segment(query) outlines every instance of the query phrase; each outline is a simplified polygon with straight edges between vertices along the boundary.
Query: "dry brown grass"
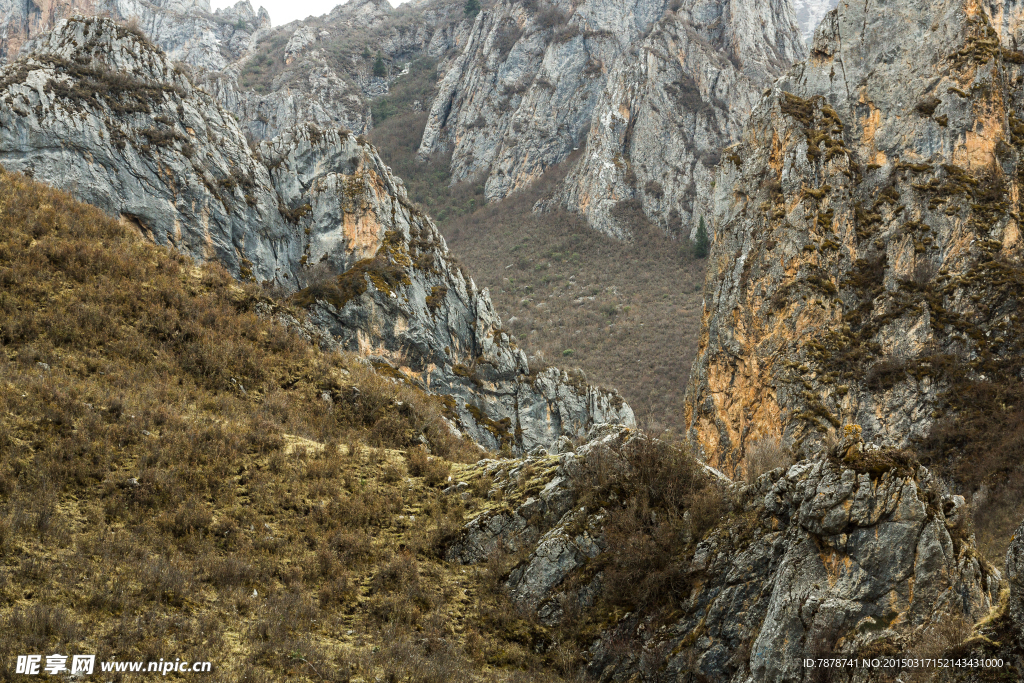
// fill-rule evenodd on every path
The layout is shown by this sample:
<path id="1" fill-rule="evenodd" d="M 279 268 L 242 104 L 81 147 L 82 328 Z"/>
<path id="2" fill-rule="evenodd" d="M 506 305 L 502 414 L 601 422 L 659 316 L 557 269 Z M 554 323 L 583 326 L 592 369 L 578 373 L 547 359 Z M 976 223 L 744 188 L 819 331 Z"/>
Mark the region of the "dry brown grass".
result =
<path id="1" fill-rule="evenodd" d="M 510 670 L 478 661 L 479 644 L 500 649 L 505 641 L 484 631 L 488 613 L 502 610 L 502 596 L 485 591 L 474 601 L 475 579 L 437 560 L 444 544 L 481 502 L 442 495 L 440 482 L 480 452 L 442 429 L 440 403 L 409 386 L 394 384 L 351 356 L 322 353 L 286 329 L 253 313 L 260 290 L 237 284 L 216 264 L 199 268 L 175 252 L 153 247 L 99 211 L 18 175 L 0 172 L 0 542 L 5 566 L 0 575 L 0 680 L 11 679 L 17 654 L 88 653 L 122 660 L 172 658 L 213 661 L 216 681 L 346 681 L 353 677 L 427 681 L 506 680 Z M 525 648 L 513 664 L 535 680 L 548 680 L 543 657 Z M 433 454 L 408 446 L 422 434 Z"/>
<path id="2" fill-rule="evenodd" d="M 683 397 L 698 339 L 704 264 L 689 257 L 689 244 L 676 241 L 649 225 L 635 224 L 633 242 L 623 243 L 591 230 L 581 217 L 563 212 L 534 214 L 530 208 L 551 186 L 542 183 L 532 189 L 443 226 L 448 242 L 481 286 L 487 287 L 505 324 L 542 363 L 583 369 L 589 382 L 618 389 L 650 433 L 670 430 L 680 436 L 684 430 Z"/>
<path id="3" fill-rule="evenodd" d="M 782 447 L 779 439 L 765 438 L 753 444 L 745 459 L 745 480 L 748 484 L 752 484 L 761 476 L 778 468 L 791 466 L 794 462 L 794 457 L 791 451 Z"/>

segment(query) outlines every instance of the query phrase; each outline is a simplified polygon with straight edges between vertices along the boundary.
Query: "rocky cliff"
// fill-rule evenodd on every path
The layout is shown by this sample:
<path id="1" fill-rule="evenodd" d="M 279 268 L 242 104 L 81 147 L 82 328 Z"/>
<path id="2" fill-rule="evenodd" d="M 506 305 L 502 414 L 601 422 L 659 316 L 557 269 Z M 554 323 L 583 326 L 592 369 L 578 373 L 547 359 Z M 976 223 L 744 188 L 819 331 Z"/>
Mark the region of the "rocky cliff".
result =
<path id="1" fill-rule="evenodd" d="M 1024 110 L 1019 87 L 1024 75 L 1019 4 L 968 0 L 921 1 L 881 9 L 872 5 L 841 4 L 818 28 L 810 59 L 790 71 L 756 107 L 739 144 L 726 150 L 714 182 L 714 242 L 706 287 L 703 332 L 688 391 L 686 416 L 692 441 L 710 461 L 730 471 L 741 469 L 746 454 L 759 440 L 778 438 L 801 454 L 811 454 L 844 424 L 861 425 L 869 449 L 900 449 L 922 441 L 937 422 L 976 404 L 998 413 L 999 382 L 1019 383 L 1021 376 L 1020 299 L 1024 282 L 1018 212 Z"/>
<path id="2" fill-rule="evenodd" d="M 557 455 L 539 454 L 521 461 L 483 461 L 476 466 L 493 485 L 489 497 L 500 504 L 474 518 L 448 552 L 449 559 L 470 564 L 492 561 L 504 551 L 526 559 L 510 570 L 505 583 L 514 601 L 550 626 L 586 620 L 613 608 L 617 595 L 612 572 L 623 563 L 637 570 L 633 583 L 640 586 L 659 572 L 671 573 L 651 604 L 637 604 L 627 615 L 613 609 L 614 620 L 589 647 L 587 669 L 597 681 L 819 681 L 802 659 L 832 655 L 865 657 L 920 652 L 922 637 L 939 620 L 972 623 L 990 614 L 997 600 L 1001 576 L 977 556 L 964 497 L 951 495 L 928 470 L 908 461 L 899 466 L 872 470 L 845 462 L 839 450 L 766 474 L 751 485 L 714 483 L 720 475 L 705 468 L 706 486 L 733 501 L 704 531 L 699 525 L 702 496 L 690 497 L 674 523 L 671 511 L 631 497 L 628 479 L 634 476 L 653 490 L 666 485 L 648 481 L 651 458 L 629 458 L 629 449 L 645 444 L 643 435 L 607 426 L 592 430 L 585 444 Z M 650 547 L 665 544 L 665 521 L 684 541 L 668 559 L 650 555 Z M 848 680 L 868 680 L 882 671 L 857 671 Z M 629 538 L 621 536 L 622 519 L 631 520 Z M 695 477 L 677 466 L 676 477 Z M 844 446 L 857 447 L 854 435 Z M 629 564 L 633 553 L 644 557 Z"/>
<path id="3" fill-rule="evenodd" d="M 325 15 L 271 30 L 265 12 L 256 16 L 246 2 L 211 15 L 207 4 L 137 4 L 124 0 L 112 6 L 73 6 L 35 18 L 21 39 L 35 35 L 72 10 L 136 19 L 138 26 L 171 57 L 201 68 L 194 80 L 213 94 L 255 139 L 266 139 L 306 122 L 364 132 L 373 127 L 372 103 L 385 96 L 408 62 L 416 57 L 436 60 L 439 80 L 433 100 L 417 103 L 429 113 L 419 149 L 420 157 L 451 154 L 451 181 L 480 180 L 488 200 L 498 200 L 527 185 L 584 145 L 588 151 L 558 194 L 541 206 L 582 212 L 594 228 L 621 237 L 629 235 L 632 210 L 673 234 L 694 232 L 700 216 L 709 214 L 711 170 L 720 158 L 719 149 L 735 141 L 761 90 L 807 53 L 791 5 L 782 0 L 764 3 L 638 1 L 632 4 L 595 0 L 581 3 L 501 0 L 472 17 L 465 16 L 462 3 L 440 0 L 394 10 L 386 0 L 351 0 Z M 27 26 L 22 6 L 6 12 L 10 25 Z M 804 12 L 814 22 L 821 8 L 815 5 Z M 383 56 L 384 72 L 377 73 L 375 56 Z"/>
<path id="4" fill-rule="evenodd" d="M 448 396 L 451 418 L 485 446 L 530 449 L 599 421 L 632 422 L 632 411 L 614 394 L 600 391 L 557 370 L 531 374 L 523 352 L 502 328 L 486 293 L 479 291 L 454 260 L 432 222 L 409 203 L 403 187 L 368 144 L 346 131 L 307 125 L 250 148 L 234 118 L 141 34 L 107 20 L 72 18 L 39 39 L 26 56 L 3 68 L 0 97 L 0 160 L 7 167 L 71 192 L 132 224 L 154 242 L 171 245 L 199 260 L 217 259 L 236 277 L 275 284 L 289 291 L 302 290 L 294 301 L 311 309 L 311 318 L 333 332 L 338 345 L 393 363 L 392 371 Z"/>
<path id="5" fill-rule="evenodd" d="M 791 10 L 787 2 L 751 3 L 685 3 L 656 23 L 649 36 L 618 56 L 609 67 L 602 90 L 593 107 L 584 157 L 570 172 L 556 202 L 585 214 L 592 227 L 621 238 L 630 235 L 630 217 L 621 213 L 632 202 L 649 220 L 672 234 L 689 236 L 697 230 L 700 217 L 710 214 L 712 170 L 721 160 L 721 149 L 737 140 L 749 113 L 766 86 L 807 53 L 795 34 Z"/>
<path id="6" fill-rule="evenodd" d="M 562 205 L 585 214 L 593 227 L 619 237 L 630 231 L 611 211 L 623 201 L 636 200 L 644 214 L 662 227 L 678 233 L 706 209 L 694 207 L 705 195 L 719 148 L 735 139 L 760 90 L 805 54 L 789 3 L 674 3 L 671 9 L 663 2 L 640 1 L 633 6 L 590 0 L 581 4 L 499 3 L 479 15 L 463 50 L 444 73 L 420 147 L 421 157 L 443 150 L 452 153 L 452 181 L 483 178 L 487 199 L 499 199 L 527 184 L 586 144 L 587 153 L 550 206 Z"/>
<path id="7" fill-rule="evenodd" d="M 158 0 L 151 2 L 132 0 L 71 0 L 66 2 L 0 3 L 0 19 L 3 23 L 3 38 L 0 44 L 0 60 L 14 59 L 26 41 L 49 31 L 61 20 L 76 14 L 91 16 L 105 16 L 122 21 L 131 21 L 174 60 L 213 70 L 223 69 L 243 55 L 263 35 L 270 29 L 270 17 L 262 7 L 256 12 L 247 0 L 241 0 L 231 7 L 211 12 L 209 0 Z"/>

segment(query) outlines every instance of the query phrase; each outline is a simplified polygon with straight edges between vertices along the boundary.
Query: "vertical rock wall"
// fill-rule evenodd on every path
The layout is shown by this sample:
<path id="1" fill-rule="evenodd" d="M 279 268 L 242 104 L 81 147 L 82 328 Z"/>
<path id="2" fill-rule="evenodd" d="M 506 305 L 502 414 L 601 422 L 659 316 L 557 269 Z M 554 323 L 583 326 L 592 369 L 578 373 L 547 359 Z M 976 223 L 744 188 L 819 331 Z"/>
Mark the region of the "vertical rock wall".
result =
<path id="1" fill-rule="evenodd" d="M 1015 2 L 981 3 L 974 0 L 916 0 L 893 6 L 842 4 L 819 27 L 809 61 L 793 68 L 756 107 L 739 145 L 729 149 L 716 177 L 713 218 L 714 240 L 705 292 L 702 335 L 688 390 L 686 414 L 692 441 L 711 461 L 730 471 L 742 470 L 745 454 L 758 440 L 779 438 L 802 454 L 813 454 L 826 435 L 851 422 L 862 426 L 869 449 L 899 449 L 926 435 L 936 418 L 957 408 L 957 387 L 1020 375 L 1022 270 L 1018 219 L 1020 151 L 1024 141 L 1020 84 L 1024 79 L 1024 53 L 1019 52 L 1021 7 Z"/>

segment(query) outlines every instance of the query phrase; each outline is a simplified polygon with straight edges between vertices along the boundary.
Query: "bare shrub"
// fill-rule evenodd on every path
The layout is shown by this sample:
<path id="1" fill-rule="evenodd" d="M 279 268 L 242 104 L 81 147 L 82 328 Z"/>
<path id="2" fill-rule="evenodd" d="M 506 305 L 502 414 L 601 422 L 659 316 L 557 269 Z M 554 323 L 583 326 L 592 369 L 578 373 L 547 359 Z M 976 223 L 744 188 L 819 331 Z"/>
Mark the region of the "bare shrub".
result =
<path id="1" fill-rule="evenodd" d="M 711 480 L 685 450 L 650 438 L 637 438 L 623 445 L 591 453 L 577 474 L 581 484 L 594 488 L 586 499 L 588 506 L 607 508 L 606 537 L 609 550 L 598 561 L 603 571 L 604 599 L 613 604 L 631 609 L 657 606 L 666 610 L 686 592 L 686 563 L 679 558 L 691 544 L 720 522 L 727 509 L 726 493 L 718 483 Z"/>
<path id="2" fill-rule="evenodd" d="M 745 480 L 748 484 L 752 484 L 762 475 L 781 467 L 787 467 L 793 463 L 793 457 L 790 451 L 783 448 L 779 439 L 773 438 L 766 438 L 753 443 L 749 449 L 745 459 Z"/>
<path id="3" fill-rule="evenodd" d="M 451 464 L 436 457 L 427 455 L 425 450 L 418 446 L 408 450 L 406 455 L 408 471 L 411 476 L 424 478 L 426 485 L 433 487 L 447 481 L 451 467 Z"/>

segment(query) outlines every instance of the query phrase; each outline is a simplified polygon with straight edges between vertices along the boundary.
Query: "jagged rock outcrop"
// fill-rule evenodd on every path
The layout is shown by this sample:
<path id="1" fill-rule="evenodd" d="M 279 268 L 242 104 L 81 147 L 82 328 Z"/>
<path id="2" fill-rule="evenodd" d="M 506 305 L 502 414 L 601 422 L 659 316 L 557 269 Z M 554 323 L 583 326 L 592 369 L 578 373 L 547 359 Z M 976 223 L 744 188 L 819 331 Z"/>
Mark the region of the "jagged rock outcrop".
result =
<path id="1" fill-rule="evenodd" d="M 801 454 L 815 453 L 825 435 L 848 423 L 863 426 L 865 441 L 879 448 L 903 448 L 926 436 L 938 417 L 955 413 L 969 387 L 983 391 L 991 382 L 1023 377 L 1019 302 L 1024 291 L 1019 220 L 1021 150 L 1024 145 L 1024 106 L 1019 85 L 1024 79 L 1020 4 L 969 0 L 916 0 L 883 10 L 873 5 L 840 4 L 818 27 L 810 60 L 790 71 L 757 106 L 738 146 L 728 149 L 716 177 L 713 214 L 714 242 L 709 264 L 702 335 L 687 394 L 687 418 L 691 440 L 711 462 L 731 471 L 741 469 L 746 451 L 761 438 L 778 438 Z"/>
<path id="2" fill-rule="evenodd" d="M 1001 576 L 978 558 L 964 498 L 949 494 L 928 470 L 909 461 L 892 468 L 852 469 L 835 454 L 768 473 L 751 485 L 729 485 L 736 508 L 702 538 L 693 538 L 676 562 L 682 565 L 680 606 L 668 624 L 644 610 L 620 618 L 591 648 L 588 667 L 595 679 L 605 681 L 676 681 L 688 674 L 709 681 L 789 681 L 814 680 L 800 660 L 824 654 L 909 653 L 920 634 L 938 620 L 964 618 L 973 622 L 990 613 L 998 594 Z M 493 480 L 489 498 L 497 502 L 472 520 L 448 552 L 449 560 L 479 564 L 495 553 L 530 553 L 507 577 L 506 586 L 516 604 L 536 612 L 543 623 L 554 624 L 564 617 L 565 607 L 585 611 L 602 600 L 601 560 L 605 553 L 631 552 L 608 544 L 604 524 L 614 507 L 631 505 L 630 499 L 610 499 L 603 508 L 595 504 L 579 472 L 603 449 L 621 448 L 638 435 L 628 430 L 600 428 L 587 435 L 591 440 L 574 451 L 557 455 L 540 454 L 520 461 L 482 461 L 468 474 Z"/>
<path id="3" fill-rule="evenodd" d="M 707 210 L 693 207 L 706 192 L 720 147 L 735 140 L 761 89 L 806 54 L 788 3 L 683 3 L 673 12 L 663 2 L 639 2 L 633 7 L 593 0 L 574 7 L 556 4 L 533 11 L 519 3 L 501 3 L 479 16 L 466 47 L 444 74 L 420 148 L 421 157 L 442 150 L 452 151 L 453 182 L 481 175 L 488 199 L 499 199 L 526 185 L 586 143 L 587 151 L 549 207 L 561 204 L 585 214 L 593 228 L 623 237 L 629 230 L 611 211 L 623 201 L 636 200 L 650 220 L 676 233 Z"/>
<path id="4" fill-rule="evenodd" d="M 666 8 L 665 0 L 638 0 L 628 3 L 589 0 L 576 4 L 561 0 L 549 3 L 521 3 L 500 0 L 494 7 L 479 13 L 459 56 L 447 67 L 434 101 L 420 147 L 421 157 L 450 150 L 453 183 L 478 175 L 486 176 L 485 195 L 490 200 L 501 198 L 539 177 L 545 169 L 565 159 L 581 142 L 608 69 L 616 57 L 650 29 Z"/>
<path id="5" fill-rule="evenodd" d="M 211 16 L 207 3 L 166 0 L 158 5 L 118 0 L 115 5 L 81 5 L 78 12 L 137 18 L 139 27 L 173 58 L 199 67 L 193 80 L 215 96 L 254 139 L 267 139 L 307 122 L 365 133 L 374 126 L 371 102 L 385 96 L 405 63 L 423 55 L 437 60 L 441 79 L 433 102 L 423 102 L 430 115 L 420 145 L 421 157 L 451 153 L 452 183 L 477 178 L 484 182 L 486 198 L 493 201 L 526 186 L 586 144 L 588 150 L 560 192 L 537 208 L 563 207 L 584 213 L 593 227 L 612 235 L 627 237 L 633 209 L 671 233 L 691 233 L 708 209 L 710 170 L 720 158 L 719 149 L 735 140 L 757 94 L 789 65 L 807 55 L 790 4 L 777 0 L 768 3 L 641 0 L 625 4 L 608 0 L 500 2 L 468 18 L 460 1 L 435 0 L 395 9 L 385 0 L 350 0 L 325 15 L 271 30 L 264 12 L 257 16 L 245 2 Z M 376 54 L 382 54 L 389 68 L 385 78 L 372 72 Z M 31 35 L 53 24 L 52 18 L 30 31 Z M 10 21 L 17 23 L 20 9 L 10 9 Z"/>
<path id="6" fill-rule="evenodd" d="M 721 159 L 721 150 L 739 138 L 744 122 L 765 88 L 791 64 L 807 54 L 796 36 L 789 6 L 786 2 L 748 3 L 686 3 L 660 21 L 636 50 L 621 54 L 611 66 L 602 92 L 594 107 L 583 158 L 570 172 L 555 202 L 585 214 L 591 227 L 615 236 L 628 238 L 630 218 L 615 211 L 628 207 L 623 202 L 635 202 L 644 215 L 668 232 L 689 237 L 697 230 L 700 217 L 710 214 L 712 171 Z"/>
<path id="7" fill-rule="evenodd" d="M 751 527 L 722 526 L 699 544 L 689 565 L 690 576 L 702 577 L 685 608 L 685 617 L 658 633 L 645 628 L 643 614 L 627 618 L 592 648 L 591 669 L 605 680 L 627 680 L 629 672 L 644 668 L 641 658 L 620 656 L 613 645 L 617 638 L 637 638 L 648 649 L 666 653 L 664 681 L 688 673 L 699 673 L 713 681 L 755 681 L 764 682 L 815 680 L 815 672 L 803 666 L 802 658 L 825 654 L 907 653 L 919 632 L 938 620 L 963 618 L 973 622 L 988 614 L 998 593 L 1000 574 L 979 560 L 972 537 L 966 535 L 963 497 L 947 495 L 925 468 L 876 474 L 855 472 L 824 458 L 766 475 L 745 492 L 747 513 L 754 513 Z M 874 671 L 852 672 L 853 680 L 869 680 Z"/>
<path id="8" fill-rule="evenodd" d="M 446 53 L 454 31 L 461 25 L 467 26 L 460 4 L 456 15 L 446 3 L 437 2 L 423 10 L 394 9 L 387 0 L 352 0 L 334 8 L 329 14 L 280 27 L 258 46 L 221 71 L 204 73 L 204 84 L 256 139 L 268 139 L 290 128 L 312 122 L 319 126 L 343 127 L 358 133 L 369 131 L 373 124 L 371 102 L 388 94 L 390 85 L 402 75 L 402 66 L 416 56 L 427 54 L 437 57 Z M 374 59 L 379 53 L 390 64 L 386 77 L 373 74 Z"/>
<path id="9" fill-rule="evenodd" d="M 3 69 L 0 92 L 0 163 L 71 192 L 136 226 L 149 240 L 170 245 L 200 260 L 216 259 L 239 278 L 274 283 L 291 291 L 304 288 L 295 301 L 311 308 L 310 317 L 334 334 L 339 346 L 374 356 L 436 392 L 447 394 L 451 417 L 485 446 L 527 449 L 552 443 L 564 433 L 574 434 L 595 422 L 633 422 L 632 411 L 619 398 L 554 369 L 531 375 L 525 355 L 502 329 L 489 299 L 458 266 L 432 222 L 409 203 L 403 186 L 366 142 L 345 131 L 308 125 L 286 132 L 252 150 L 234 118 L 140 34 L 106 19 L 71 19 L 40 39 L 32 52 Z"/>
<path id="10" fill-rule="evenodd" d="M 0 59 L 12 60 L 26 41 L 49 31 L 61 20 L 77 14 L 89 16 L 105 16 L 124 21 L 134 21 L 142 31 L 174 60 L 213 70 L 223 69 L 253 46 L 270 28 L 270 16 L 262 7 L 256 13 L 248 0 L 241 0 L 231 7 L 211 12 L 209 0 L 157 0 L 150 2 L 135 0 L 71 0 L 62 2 L 18 3 L 0 3 L 0 19 L 4 22 L 3 37 L 0 47 Z"/>

